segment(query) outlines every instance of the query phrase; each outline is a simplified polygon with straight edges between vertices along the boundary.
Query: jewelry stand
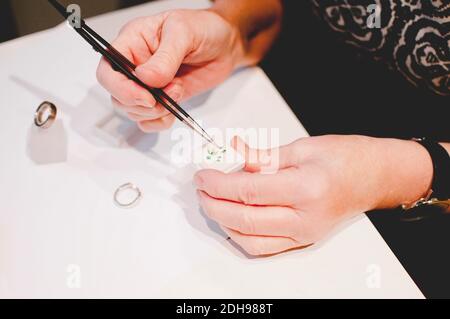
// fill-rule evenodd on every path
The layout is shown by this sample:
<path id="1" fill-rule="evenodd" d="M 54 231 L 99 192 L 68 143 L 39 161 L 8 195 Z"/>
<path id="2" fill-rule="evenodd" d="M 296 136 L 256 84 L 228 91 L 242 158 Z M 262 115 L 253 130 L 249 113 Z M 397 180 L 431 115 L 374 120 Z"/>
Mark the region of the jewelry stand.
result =
<path id="1" fill-rule="evenodd" d="M 28 132 L 27 153 L 31 160 L 39 165 L 52 164 L 65 162 L 67 159 L 67 149 L 68 147 L 67 134 L 62 120 L 57 120 L 50 128 L 46 129 L 39 128 L 33 122 Z"/>

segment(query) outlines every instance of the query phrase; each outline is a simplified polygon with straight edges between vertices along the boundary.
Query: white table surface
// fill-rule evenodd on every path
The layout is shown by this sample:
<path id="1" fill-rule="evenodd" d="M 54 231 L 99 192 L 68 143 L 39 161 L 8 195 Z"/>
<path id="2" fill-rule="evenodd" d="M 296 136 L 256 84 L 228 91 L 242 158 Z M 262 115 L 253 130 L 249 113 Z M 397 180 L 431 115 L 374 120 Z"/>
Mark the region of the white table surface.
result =
<path id="1" fill-rule="evenodd" d="M 142 135 L 127 147 L 116 147 L 106 143 L 94 133 L 93 125 L 110 107 L 109 96 L 96 82 L 95 71 L 99 58 L 76 34 L 64 24 L 54 29 L 11 41 L 0 45 L 0 106 L 2 113 L 0 120 L 0 199 L 0 297 L 106 298 L 111 297 L 136 298 L 360 298 L 423 298 L 422 294 L 368 219 L 362 216 L 343 225 L 321 243 L 306 249 L 268 258 L 249 258 L 229 242 L 213 223 L 206 220 L 197 203 L 189 172 L 170 163 L 171 138 L 169 132 L 158 135 Z M 281 127 L 281 144 L 308 135 L 264 73 L 257 67 L 236 74 L 216 90 L 194 102 L 193 115 L 216 127 Z M 59 107 L 58 140 L 53 143 L 56 150 L 67 151 L 66 161 L 54 164 L 40 164 L 35 160 L 49 151 L 32 147 L 33 139 L 32 123 L 35 109 L 44 100 L 50 100 Z M 122 25 L 132 18 L 173 8 L 199 8 L 209 5 L 205 0 L 166 0 L 120 11 L 90 19 L 90 25 L 111 41 Z M 116 208 L 112 200 L 113 191 L 120 185 L 131 181 L 140 186 L 144 194 L 143 202 L 131 211 Z"/>

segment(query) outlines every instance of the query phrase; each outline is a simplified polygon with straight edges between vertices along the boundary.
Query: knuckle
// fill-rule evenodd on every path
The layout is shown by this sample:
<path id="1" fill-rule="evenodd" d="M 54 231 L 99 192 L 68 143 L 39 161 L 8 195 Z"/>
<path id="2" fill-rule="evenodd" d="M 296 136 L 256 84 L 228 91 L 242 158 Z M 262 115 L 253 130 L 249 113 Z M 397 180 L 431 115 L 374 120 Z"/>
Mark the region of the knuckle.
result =
<path id="1" fill-rule="evenodd" d="M 216 180 L 212 178 L 205 178 L 207 179 L 203 179 L 203 186 L 207 191 L 210 196 L 212 196 L 216 198 L 219 198 L 224 197 L 220 194 L 222 193 L 220 188 Z"/>
<path id="2" fill-rule="evenodd" d="M 253 219 L 251 214 L 247 213 L 244 209 L 239 225 L 240 231 L 245 234 L 250 235 L 256 234 L 256 230 L 255 223 L 254 219 Z"/>
<path id="3" fill-rule="evenodd" d="M 127 32 L 131 30 L 134 30 L 140 26 L 143 21 L 143 18 L 137 18 L 130 21 L 123 25 L 124 26 L 120 29 L 119 34 L 122 34 Z"/>
<path id="4" fill-rule="evenodd" d="M 134 106 L 136 101 L 135 95 L 132 89 L 125 89 L 118 92 L 113 92 L 113 95 L 116 94 L 116 98 L 122 103 L 128 106 Z"/>
<path id="5" fill-rule="evenodd" d="M 159 83 L 155 86 L 161 87 L 161 88 L 165 86 L 168 81 L 169 83 L 170 79 L 167 74 L 167 69 L 164 65 L 163 67 L 163 63 L 157 63 L 159 64 L 153 66 L 151 70 L 151 71 L 153 74 L 153 79 Z"/>
<path id="6" fill-rule="evenodd" d="M 257 188 L 253 180 L 251 179 L 247 179 L 245 183 L 243 183 L 241 187 L 239 189 L 239 198 L 244 204 L 248 205 L 257 202 L 258 196 Z"/>
<path id="7" fill-rule="evenodd" d="M 126 32 L 130 29 L 133 22 L 134 21 L 130 21 L 128 22 L 121 27 L 119 31 L 119 35 L 121 35 Z M 114 42 L 113 45 L 114 47 Z"/>
<path id="8" fill-rule="evenodd" d="M 159 63 L 154 66 L 154 72 L 158 75 L 163 77 L 167 77 L 170 75 L 169 73 L 171 69 L 175 66 L 176 66 L 176 61 L 172 54 L 166 51 L 167 50 L 162 50 L 160 49 L 157 54 L 158 54 L 159 58 L 158 62 Z"/>
<path id="9" fill-rule="evenodd" d="M 195 20 L 192 16 L 189 11 L 183 10 L 176 10 L 169 12 L 167 17 L 166 24 L 170 29 L 180 34 L 180 43 L 186 44 L 190 42 L 193 38 L 193 33 L 188 31 L 188 30 L 192 29 Z"/>
<path id="10" fill-rule="evenodd" d="M 167 13 L 167 20 L 171 22 L 170 23 L 178 25 L 181 25 L 185 23 L 186 15 L 184 14 L 186 13 L 181 10 L 174 10 Z"/>

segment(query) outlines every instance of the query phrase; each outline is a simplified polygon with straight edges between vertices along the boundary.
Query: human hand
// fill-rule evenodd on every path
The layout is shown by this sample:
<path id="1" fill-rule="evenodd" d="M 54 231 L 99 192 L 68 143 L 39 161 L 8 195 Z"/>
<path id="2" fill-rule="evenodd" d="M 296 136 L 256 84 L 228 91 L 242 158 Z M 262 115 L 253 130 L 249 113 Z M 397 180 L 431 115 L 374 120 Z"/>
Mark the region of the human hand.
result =
<path id="1" fill-rule="evenodd" d="M 241 65 L 244 51 L 241 37 L 238 30 L 218 14 L 208 10 L 176 10 L 166 12 L 153 16 L 136 19 L 127 24 L 120 32 L 119 36 L 112 44 L 116 49 L 138 66 L 136 70 L 136 76 L 151 87 L 163 88 L 169 96 L 178 102 L 189 98 L 214 87 L 226 79 L 237 67 Z M 171 127 L 175 120 L 174 116 L 162 106 L 158 104 L 150 93 L 120 73 L 114 71 L 106 60 L 102 58 L 97 71 L 98 81 L 111 93 L 113 104 L 127 113 L 130 119 L 137 122 L 140 129 L 146 132 L 160 131 Z"/>
<path id="2" fill-rule="evenodd" d="M 291 144 L 272 151 L 261 151 L 251 150 L 239 140 L 234 141 L 236 149 L 244 149 L 247 160 L 246 171 L 228 175 L 212 170 L 200 171 L 195 177 L 200 203 L 207 215 L 222 226 L 224 231 L 240 246 L 251 255 L 268 255 L 310 245 L 321 239 L 338 223 L 361 213 L 378 208 L 392 208 L 419 198 L 428 192 L 432 177 L 432 164 L 426 151 L 415 142 L 372 138 L 359 136 L 326 136 L 299 140 Z M 274 174 L 260 174 L 268 158 L 279 161 L 279 170 Z"/>

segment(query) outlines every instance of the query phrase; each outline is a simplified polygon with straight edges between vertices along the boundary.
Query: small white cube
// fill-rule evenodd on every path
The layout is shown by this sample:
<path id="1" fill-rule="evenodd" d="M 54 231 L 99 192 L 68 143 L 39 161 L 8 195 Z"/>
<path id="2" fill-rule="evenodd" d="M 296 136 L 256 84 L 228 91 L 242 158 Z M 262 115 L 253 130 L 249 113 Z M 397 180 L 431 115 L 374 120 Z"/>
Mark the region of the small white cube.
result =
<path id="1" fill-rule="evenodd" d="M 234 150 L 231 146 L 227 146 L 220 149 L 211 144 L 207 144 L 197 151 L 194 158 L 196 166 L 201 170 L 206 169 L 212 169 L 220 171 L 226 174 L 238 172 L 242 170 L 245 166 L 245 160 L 243 156 Z"/>

